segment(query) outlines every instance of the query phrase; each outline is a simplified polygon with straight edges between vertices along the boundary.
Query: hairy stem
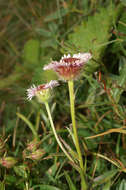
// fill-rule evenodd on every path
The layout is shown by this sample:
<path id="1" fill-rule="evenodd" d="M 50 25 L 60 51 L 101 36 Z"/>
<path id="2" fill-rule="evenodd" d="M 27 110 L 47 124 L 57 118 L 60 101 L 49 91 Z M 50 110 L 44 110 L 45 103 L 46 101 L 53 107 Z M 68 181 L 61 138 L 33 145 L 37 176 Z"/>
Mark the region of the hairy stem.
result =
<path id="1" fill-rule="evenodd" d="M 65 149 L 60 141 L 56 131 L 55 128 L 52 118 L 49 106 L 47 102 L 46 101 L 45 105 L 48 115 L 52 129 L 57 142 L 60 147 L 69 160 L 73 162 L 72 158 L 70 156 Z"/>
<path id="2" fill-rule="evenodd" d="M 78 154 L 80 167 L 80 172 L 81 180 L 82 190 L 87 190 L 87 187 L 84 175 L 84 169 L 83 160 L 80 148 L 78 136 L 77 131 L 76 125 L 75 114 L 75 104 L 74 100 L 75 102 L 74 89 L 74 85 L 73 81 L 68 81 L 69 92 L 70 100 L 70 106 L 71 114 L 72 124 L 74 136 L 76 149 Z"/>

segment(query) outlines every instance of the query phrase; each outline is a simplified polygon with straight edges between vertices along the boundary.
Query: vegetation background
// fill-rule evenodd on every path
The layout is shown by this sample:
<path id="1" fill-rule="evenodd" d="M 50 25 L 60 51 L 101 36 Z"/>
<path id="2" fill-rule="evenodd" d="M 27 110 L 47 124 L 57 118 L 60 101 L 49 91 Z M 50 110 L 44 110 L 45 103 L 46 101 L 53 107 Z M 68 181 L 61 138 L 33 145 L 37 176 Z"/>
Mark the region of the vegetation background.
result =
<path id="1" fill-rule="evenodd" d="M 57 76 L 52 72 L 42 71 L 44 65 L 49 63 L 51 59 L 58 60 L 63 54 L 85 52 L 92 52 L 93 58 L 86 66 L 82 74 L 81 79 L 75 81 L 76 95 L 76 117 L 78 128 L 78 133 L 85 163 L 88 185 L 90 190 L 126 190 L 126 129 L 126 35 L 126 0 L 42 0 L 0 0 L 0 94 L 0 173 L 0 190 L 32 190 L 36 189 L 45 190 L 76 190 L 80 189 L 80 179 L 78 174 L 74 168 L 64 156 L 59 148 L 51 131 L 46 111 L 43 105 L 39 105 L 35 100 L 28 102 L 26 98 L 26 89 L 30 87 L 33 83 L 37 85 L 48 82 L 52 79 L 57 79 Z M 53 97 L 50 103 L 52 113 L 57 131 L 67 144 L 73 148 L 73 143 L 70 136 L 71 122 L 69 108 L 69 102 L 67 84 L 61 81 L 59 87 L 55 89 Z M 31 126 L 35 128 L 40 139 L 40 143 L 33 141 L 34 137 L 31 130 Z M 28 149 L 30 142 L 34 145 L 33 149 Z M 4 166 L 3 159 L 7 159 Z"/>

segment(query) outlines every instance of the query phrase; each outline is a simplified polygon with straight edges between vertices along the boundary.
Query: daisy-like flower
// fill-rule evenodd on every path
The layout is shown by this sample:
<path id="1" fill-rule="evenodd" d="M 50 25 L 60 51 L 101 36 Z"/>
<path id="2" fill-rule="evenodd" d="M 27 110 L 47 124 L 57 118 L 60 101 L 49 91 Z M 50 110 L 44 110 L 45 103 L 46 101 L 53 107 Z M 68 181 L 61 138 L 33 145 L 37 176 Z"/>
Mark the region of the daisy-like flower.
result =
<path id="1" fill-rule="evenodd" d="M 28 89 L 27 90 L 27 99 L 30 100 L 35 96 L 36 96 L 40 103 L 41 103 L 45 102 L 49 100 L 51 96 L 50 89 L 52 89 L 54 87 L 58 86 L 59 84 L 56 80 L 52 80 L 48 83 L 37 86 L 34 85 L 32 86 Z"/>
<path id="2" fill-rule="evenodd" d="M 48 65 L 47 65 L 42 69 L 47 70 L 51 70 L 51 69 L 55 71 L 59 76 L 61 78 L 65 80 L 73 80 L 77 78 L 80 74 L 86 62 L 88 62 L 92 57 L 91 53 L 77 53 L 79 54 L 74 54 L 72 57 L 70 54 L 66 55 L 63 56 L 59 62 L 57 61 L 53 61 Z"/>

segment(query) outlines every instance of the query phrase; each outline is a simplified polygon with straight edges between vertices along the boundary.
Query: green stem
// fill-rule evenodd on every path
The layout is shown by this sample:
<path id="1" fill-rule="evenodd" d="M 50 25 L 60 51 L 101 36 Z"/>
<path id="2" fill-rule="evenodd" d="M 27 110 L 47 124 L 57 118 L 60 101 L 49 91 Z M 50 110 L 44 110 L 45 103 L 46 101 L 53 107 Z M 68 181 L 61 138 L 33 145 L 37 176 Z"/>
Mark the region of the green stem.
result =
<path id="1" fill-rule="evenodd" d="M 87 186 L 85 180 L 84 173 L 84 169 L 83 160 L 80 148 L 78 136 L 77 131 L 76 125 L 75 114 L 75 106 L 74 99 L 75 101 L 74 90 L 74 85 L 73 81 L 68 81 L 69 92 L 70 100 L 70 106 L 71 114 L 72 124 L 74 136 L 76 149 L 78 154 L 80 167 L 81 170 L 80 170 L 82 190 L 87 190 Z"/>
<path id="2" fill-rule="evenodd" d="M 73 160 L 72 159 L 64 148 L 60 141 L 56 131 L 55 128 L 52 118 L 50 110 L 48 103 L 49 102 L 45 102 L 45 106 L 47 111 L 51 126 L 55 137 L 57 141 L 57 142 L 64 153 L 68 158 L 69 160 L 73 162 Z"/>
<path id="3" fill-rule="evenodd" d="M 26 184 L 26 186 L 25 190 L 28 190 L 29 189 L 28 185 L 29 187 L 27 180 L 25 186 Z"/>

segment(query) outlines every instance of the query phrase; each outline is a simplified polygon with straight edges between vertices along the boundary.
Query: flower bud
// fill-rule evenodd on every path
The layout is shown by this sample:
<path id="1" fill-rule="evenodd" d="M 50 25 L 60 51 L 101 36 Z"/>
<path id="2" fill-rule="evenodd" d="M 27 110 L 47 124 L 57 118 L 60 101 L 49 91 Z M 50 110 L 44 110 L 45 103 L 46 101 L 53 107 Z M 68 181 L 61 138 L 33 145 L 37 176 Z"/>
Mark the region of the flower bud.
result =
<path id="1" fill-rule="evenodd" d="M 0 164 L 5 167 L 8 168 L 9 168 L 13 167 L 16 163 L 17 162 L 15 158 L 11 157 L 4 157 L 0 159 Z"/>
<path id="2" fill-rule="evenodd" d="M 46 152 L 42 149 L 39 149 L 33 152 L 27 156 L 25 157 L 28 158 L 29 158 L 33 160 L 40 160 L 41 158 L 45 153 Z"/>
<path id="3" fill-rule="evenodd" d="M 31 151 L 35 151 L 38 147 L 40 144 L 40 142 L 38 140 L 34 139 L 34 140 L 28 143 L 27 146 L 27 150 Z"/>
<path id="4" fill-rule="evenodd" d="M 49 101 L 51 97 L 51 94 L 50 89 L 46 89 L 43 91 L 37 91 L 36 96 L 38 100 L 39 103 L 44 103 Z"/>

